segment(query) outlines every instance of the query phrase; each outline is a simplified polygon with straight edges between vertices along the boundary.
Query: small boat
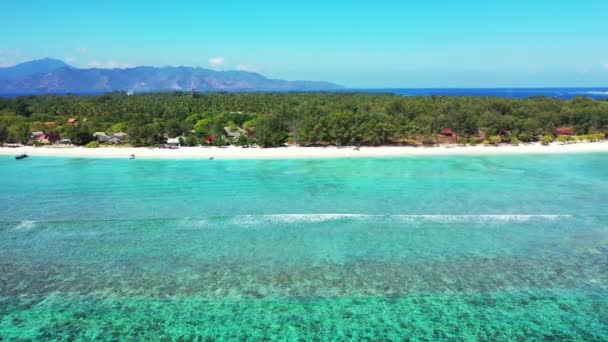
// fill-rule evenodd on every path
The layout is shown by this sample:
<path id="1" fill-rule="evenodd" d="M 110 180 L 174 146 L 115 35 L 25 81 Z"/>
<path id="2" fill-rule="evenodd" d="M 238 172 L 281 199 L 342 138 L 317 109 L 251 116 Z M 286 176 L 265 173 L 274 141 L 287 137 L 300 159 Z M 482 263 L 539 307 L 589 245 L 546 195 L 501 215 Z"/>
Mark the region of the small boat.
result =
<path id="1" fill-rule="evenodd" d="M 135 159 L 135 155 L 133 154 L 129 156 L 131 157 L 128 159 Z"/>
<path id="2" fill-rule="evenodd" d="M 18 160 L 23 159 L 29 157 L 28 155 L 24 153 L 25 154 L 20 154 L 15 156 L 15 159 Z"/>

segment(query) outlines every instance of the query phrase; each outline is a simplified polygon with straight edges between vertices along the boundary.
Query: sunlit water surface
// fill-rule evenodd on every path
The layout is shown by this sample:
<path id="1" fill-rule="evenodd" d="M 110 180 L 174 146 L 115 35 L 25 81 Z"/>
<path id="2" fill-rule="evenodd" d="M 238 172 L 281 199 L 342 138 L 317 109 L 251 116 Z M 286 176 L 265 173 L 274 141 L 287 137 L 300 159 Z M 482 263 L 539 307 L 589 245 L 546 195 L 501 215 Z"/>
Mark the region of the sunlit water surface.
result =
<path id="1" fill-rule="evenodd" d="M 501 156 L 368 159 L 241 161 L 175 161 L 92 159 L 31 158 L 19 161 L 6 157 L 0 157 L 0 339 L 130 339 L 134 340 L 181 339 L 282 339 L 286 340 L 471 339 L 575 339 L 600 340 L 608 336 L 608 154 Z"/>

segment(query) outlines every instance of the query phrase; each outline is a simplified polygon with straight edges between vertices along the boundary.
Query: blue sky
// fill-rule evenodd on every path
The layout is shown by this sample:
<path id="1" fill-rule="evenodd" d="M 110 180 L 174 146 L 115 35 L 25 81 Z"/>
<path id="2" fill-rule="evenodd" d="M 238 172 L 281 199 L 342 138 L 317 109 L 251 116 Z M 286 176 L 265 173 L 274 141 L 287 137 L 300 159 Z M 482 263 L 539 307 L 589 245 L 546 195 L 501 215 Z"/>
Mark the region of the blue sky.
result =
<path id="1" fill-rule="evenodd" d="M 291 79 L 329 80 L 351 87 L 485 87 L 608 86 L 608 1 L 485 0 L 371 1 L 314 0 L 298 1 L 253 0 L 249 1 L 223 0 L 174 1 L 56 0 L 52 1 L 2 0 L 0 4 L 0 65 L 9 65 L 26 60 L 45 57 L 59 58 L 79 67 L 123 67 L 137 65 L 183 65 L 225 69 L 239 69 L 256 71 L 271 77 Z"/>

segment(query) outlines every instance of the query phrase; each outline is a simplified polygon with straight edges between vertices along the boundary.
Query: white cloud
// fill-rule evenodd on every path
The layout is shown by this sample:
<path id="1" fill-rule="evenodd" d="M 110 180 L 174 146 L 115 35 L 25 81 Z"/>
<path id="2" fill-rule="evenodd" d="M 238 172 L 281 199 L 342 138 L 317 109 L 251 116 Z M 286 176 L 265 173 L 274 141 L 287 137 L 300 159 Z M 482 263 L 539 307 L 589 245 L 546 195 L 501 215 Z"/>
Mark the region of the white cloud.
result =
<path id="1" fill-rule="evenodd" d="M 210 58 L 209 61 L 208 61 L 211 66 L 215 68 L 218 68 L 224 65 L 225 60 L 224 57 L 212 57 L 214 58 Z"/>
<path id="2" fill-rule="evenodd" d="M 110 60 L 108 61 L 91 61 L 87 63 L 88 66 L 92 68 L 110 69 L 121 68 L 129 68 L 134 67 L 134 65 Z"/>
<path id="3" fill-rule="evenodd" d="M 0 49 L 0 67 L 4 67 L 11 66 L 15 65 L 15 61 L 14 61 L 19 54 L 15 51 L 7 49 L 1 48 Z"/>
<path id="4" fill-rule="evenodd" d="M 10 56 L 8 55 L 16 56 L 20 54 L 16 51 L 4 48 L 0 48 L 0 56 Z"/>
<path id="5" fill-rule="evenodd" d="M 72 57 L 67 57 L 64 59 L 66 63 L 73 63 L 77 62 L 77 59 Z"/>
<path id="6" fill-rule="evenodd" d="M 79 47 L 75 49 L 77 50 L 76 51 L 80 53 L 84 53 L 88 52 L 88 47 Z"/>
<path id="7" fill-rule="evenodd" d="M 245 65 L 241 64 L 240 64 L 236 66 L 236 69 L 240 71 L 254 72 L 258 72 L 258 69 Z"/>
<path id="8" fill-rule="evenodd" d="M 8 67 L 13 65 L 7 58 L 1 57 L 0 58 L 0 67 Z"/>

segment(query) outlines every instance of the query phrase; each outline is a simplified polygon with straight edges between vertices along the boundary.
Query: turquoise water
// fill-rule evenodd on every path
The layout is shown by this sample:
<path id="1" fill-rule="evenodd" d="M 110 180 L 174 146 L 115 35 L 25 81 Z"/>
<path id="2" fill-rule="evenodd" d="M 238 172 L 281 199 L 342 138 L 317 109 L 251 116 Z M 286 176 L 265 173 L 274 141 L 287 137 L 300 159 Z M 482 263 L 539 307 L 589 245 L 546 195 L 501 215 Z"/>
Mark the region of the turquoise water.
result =
<path id="1" fill-rule="evenodd" d="M 213 340 L 404 340 L 503 340 L 546 339 L 603 340 L 608 332 L 608 154 L 442 157 L 383 159 L 196 161 L 36 158 L 18 161 L 0 156 L 0 339 Z"/>

